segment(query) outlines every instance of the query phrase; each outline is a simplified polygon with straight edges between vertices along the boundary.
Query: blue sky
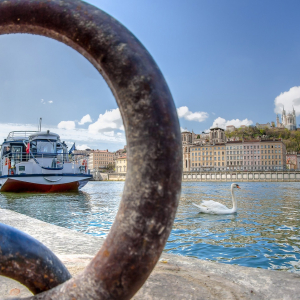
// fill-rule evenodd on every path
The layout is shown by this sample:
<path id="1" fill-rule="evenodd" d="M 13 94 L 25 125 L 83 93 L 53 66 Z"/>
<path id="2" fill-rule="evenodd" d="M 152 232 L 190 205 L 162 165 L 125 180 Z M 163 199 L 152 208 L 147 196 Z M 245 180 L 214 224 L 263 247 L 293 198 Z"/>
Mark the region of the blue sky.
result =
<path id="1" fill-rule="evenodd" d="M 297 115 L 300 115 L 300 40 L 298 36 L 300 1 L 247 1 L 155 0 L 150 1 L 132 0 L 91 0 L 86 1 L 104 10 L 125 25 L 144 45 L 154 58 L 166 78 L 179 113 L 181 127 L 196 132 L 205 131 L 218 122 L 218 126 L 265 123 L 277 120 L 275 112 L 280 112 L 283 104 L 288 111 L 295 107 Z M 126 144 L 122 124 L 115 100 L 103 79 L 86 59 L 67 46 L 58 42 L 44 37 L 25 35 L 2 35 L 0 39 L 0 132 L 1 139 L 7 135 L 9 130 L 36 129 L 39 117 L 43 117 L 43 128 L 57 131 L 70 145 L 73 139 L 80 148 L 108 149 L 114 151 Z"/>

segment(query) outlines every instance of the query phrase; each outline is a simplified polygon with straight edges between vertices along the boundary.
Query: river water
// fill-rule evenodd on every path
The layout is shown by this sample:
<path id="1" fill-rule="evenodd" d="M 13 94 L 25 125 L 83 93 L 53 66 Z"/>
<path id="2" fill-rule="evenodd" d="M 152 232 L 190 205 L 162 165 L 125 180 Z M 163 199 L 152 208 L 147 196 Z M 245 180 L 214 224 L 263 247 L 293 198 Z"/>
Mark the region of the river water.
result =
<path id="1" fill-rule="evenodd" d="M 183 182 L 181 200 L 171 234 L 165 248 L 166 252 L 237 265 L 283 270 L 300 273 L 300 183 L 240 183 L 241 190 L 235 191 L 238 204 L 238 212 L 233 215 L 215 215 L 199 214 L 197 208 L 193 206 L 192 202 L 199 203 L 203 200 L 211 200 L 218 201 L 229 207 L 232 206 L 230 190 L 230 183 Z M 125 182 L 89 182 L 79 193 L 39 194 L 22 194 L 4 193 L 0 194 L 0 207 L 9 209 L 49 223 L 79 231 L 87 234 L 106 237 L 115 218 Z"/>

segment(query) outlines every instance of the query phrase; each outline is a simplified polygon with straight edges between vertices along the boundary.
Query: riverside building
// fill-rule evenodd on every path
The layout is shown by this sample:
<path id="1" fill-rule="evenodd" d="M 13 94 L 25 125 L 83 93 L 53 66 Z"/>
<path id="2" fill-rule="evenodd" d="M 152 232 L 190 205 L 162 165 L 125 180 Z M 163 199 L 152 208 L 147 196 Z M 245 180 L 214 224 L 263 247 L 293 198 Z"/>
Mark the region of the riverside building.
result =
<path id="1" fill-rule="evenodd" d="M 199 171 L 224 170 L 226 169 L 225 160 L 225 143 L 219 143 L 211 145 L 209 144 L 201 146 L 191 146 L 190 148 L 191 166 L 193 171 Z"/>
<path id="2" fill-rule="evenodd" d="M 228 141 L 226 144 L 226 169 L 233 170 L 242 170 L 243 168 L 243 145 L 242 141 Z"/>
<path id="3" fill-rule="evenodd" d="M 121 156 L 118 157 L 115 161 L 116 166 L 115 171 L 118 173 L 126 173 L 127 171 L 127 157 L 125 152 L 125 155 Z"/>
<path id="4" fill-rule="evenodd" d="M 251 171 L 262 170 L 266 171 L 273 170 L 286 170 L 286 149 L 285 145 L 280 139 L 260 140 L 256 140 L 226 141 L 225 133 L 223 129 L 217 127 L 211 129 L 209 135 L 210 139 L 197 144 L 195 141 L 193 133 L 186 131 L 182 132 L 183 156 L 183 171 Z"/>
<path id="5" fill-rule="evenodd" d="M 220 171 L 226 169 L 225 148 L 225 138 L 226 140 L 224 129 L 217 127 L 214 128 L 211 128 L 209 134 L 206 134 L 206 138 L 198 142 L 196 142 L 194 138 L 195 134 L 187 131 L 182 132 L 183 154 L 183 171 L 209 171 L 216 170 Z"/>
<path id="6" fill-rule="evenodd" d="M 273 140 L 262 140 L 244 141 L 244 170 L 282 170 L 286 168 L 286 148 L 284 143 L 280 140 L 271 139 Z"/>
<path id="7" fill-rule="evenodd" d="M 98 171 L 99 170 L 107 168 L 109 164 L 114 164 L 114 153 L 107 150 L 92 150 L 89 152 L 88 167 L 91 171 L 92 170 Z"/>
<path id="8" fill-rule="evenodd" d="M 183 171 L 190 171 L 192 166 L 190 156 L 190 147 L 194 146 L 193 145 L 193 137 L 192 133 L 186 130 L 181 133 L 183 150 Z"/>

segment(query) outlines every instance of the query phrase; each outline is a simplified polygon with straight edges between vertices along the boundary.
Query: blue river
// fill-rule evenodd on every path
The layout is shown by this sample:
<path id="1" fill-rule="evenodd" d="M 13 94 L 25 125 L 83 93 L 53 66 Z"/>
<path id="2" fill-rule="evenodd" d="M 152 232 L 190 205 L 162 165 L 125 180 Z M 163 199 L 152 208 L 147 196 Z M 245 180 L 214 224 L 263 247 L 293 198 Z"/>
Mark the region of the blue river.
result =
<path id="1" fill-rule="evenodd" d="M 268 269 L 282 270 L 300 273 L 300 183 L 240 183 L 241 190 L 235 191 L 239 209 L 235 215 L 215 215 L 199 214 L 197 208 L 193 206 L 192 202 L 199 203 L 203 200 L 213 200 L 223 203 L 228 207 L 232 206 L 230 190 L 230 183 L 219 183 L 183 182 L 180 203 L 172 231 L 165 248 L 166 252 L 208 260 L 231 264 Z M 4 193 L 0 194 L 0 207 L 12 210 L 46 222 L 88 234 L 105 237 L 108 233 L 116 215 L 124 186 L 124 182 L 89 182 L 79 193 L 35 194 L 22 194 Z"/>

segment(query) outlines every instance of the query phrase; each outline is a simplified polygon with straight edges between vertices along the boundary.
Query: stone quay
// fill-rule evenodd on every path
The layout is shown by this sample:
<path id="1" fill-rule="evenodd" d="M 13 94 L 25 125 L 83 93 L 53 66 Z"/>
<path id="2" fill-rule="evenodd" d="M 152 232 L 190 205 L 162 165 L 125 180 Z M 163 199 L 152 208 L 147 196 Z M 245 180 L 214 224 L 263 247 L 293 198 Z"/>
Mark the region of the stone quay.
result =
<path id="1" fill-rule="evenodd" d="M 300 275 L 282 271 L 275 271 L 218 263 L 209 261 L 163 253 L 155 268 L 146 282 L 136 295 L 131 299 L 138 300 L 171 300 L 238 299 L 299 299 L 300 291 Z M 46 223 L 6 209 L 0 209 L 0 219 L 2 223 L 12 226 L 27 233 L 41 242 L 54 252 L 65 265 L 73 276 L 81 272 L 99 250 L 104 240 L 99 237 L 95 237 L 57 226 Z M 0 276 L 0 299 L 10 299 L 16 297 L 24 297 L 32 295 L 24 286 L 8 278 Z"/>

